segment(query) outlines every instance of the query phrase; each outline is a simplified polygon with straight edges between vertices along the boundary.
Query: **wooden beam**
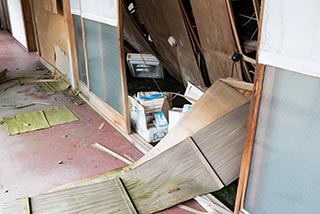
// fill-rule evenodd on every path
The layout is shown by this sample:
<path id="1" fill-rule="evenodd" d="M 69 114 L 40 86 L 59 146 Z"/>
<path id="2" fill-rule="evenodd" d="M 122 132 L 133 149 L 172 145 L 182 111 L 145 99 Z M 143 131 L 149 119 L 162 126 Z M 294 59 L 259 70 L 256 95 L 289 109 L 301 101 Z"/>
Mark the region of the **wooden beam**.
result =
<path id="1" fill-rule="evenodd" d="M 67 24 L 69 36 L 69 41 L 71 52 L 72 66 L 73 70 L 70 72 L 73 72 L 75 87 L 75 89 L 78 89 L 79 87 L 78 83 L 79 81 L 79 71 L 77 53 L 77 49 L 75 32 L 73 18 L 71 12 L 71 8 L 70 1 L 66 1 L 65 6 L 65 17 Z"/>
<path id="2" fill-rule="evenodd" d="M 228 78 L 226 79 L 220 79 L 220 81 L 224 82 L 231 86 L 235 88 L 237 88 L 249 91 L 253 91 L 253 85 L 252 83 L 248 83 L 243 81 L 235 80 L 237 79 Z"/>

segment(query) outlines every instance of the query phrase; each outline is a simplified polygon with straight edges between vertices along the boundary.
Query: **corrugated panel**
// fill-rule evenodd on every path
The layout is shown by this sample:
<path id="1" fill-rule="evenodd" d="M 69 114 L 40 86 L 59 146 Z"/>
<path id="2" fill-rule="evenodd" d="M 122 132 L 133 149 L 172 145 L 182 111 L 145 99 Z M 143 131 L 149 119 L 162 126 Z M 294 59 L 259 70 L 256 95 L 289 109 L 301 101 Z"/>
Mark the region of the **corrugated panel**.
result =
<path id="1" fill-rule="evenodd" d="M 78 67 L 79 77 L 81 81 L 87 84 L 87 79 L 85 63 L 84 51 L 83 42 L 82 28 L 81 21 L 81 17 L 77 15 L 73 15 L 74 26 L 75 32 L 75 36 L 77 49 L 77 53 Z"/>
<path id="2" fill-rule="evenodd" d="M 320 83 L 319 79 L 280 69 L 268 67 L 266 71 L 263 89 L 261 104 L 250 173 L 245 204 L 245 208 L 249 213 L 270 214 L 278 214 L 288 213 L 292 214 L 309 213 L 317 213 L 320 196 L 317 191 L 320 189 L 320 172 L 319 167 L 320 143 L 320 115 L 318 111 L 320 108 L 320 101 L 319 97 Z"/>
<path id="3" fill-rule="evenodd" d="M 120 62 L 118 40 L 117 27 L 112 26 L 94 21 L 90 20 L 84 19 L 85 23 L 85 29 L 87 46 L 88 64 L 89 68 L 90 90 L 100 98 L 107 103 L 121 114 L 123 114 L 123 97 L 122 84 L 120 70 Z"/>

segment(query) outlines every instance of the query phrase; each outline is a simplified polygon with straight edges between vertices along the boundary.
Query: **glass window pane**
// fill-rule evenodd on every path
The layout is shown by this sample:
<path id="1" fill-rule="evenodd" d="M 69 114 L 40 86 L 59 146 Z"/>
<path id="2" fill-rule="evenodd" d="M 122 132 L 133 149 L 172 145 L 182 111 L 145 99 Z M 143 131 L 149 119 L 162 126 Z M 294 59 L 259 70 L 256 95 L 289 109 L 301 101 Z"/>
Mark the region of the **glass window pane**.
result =
<path id="1" fill-rule="evenodd" d="M 90 89 L 91 91 L 121 114 L 123 114 L 123 96 L 121 76 L 120 69 L 120 62 L 118 40 L 118 34 L 117 27 L 112 26 L 94 21 L 86 19 L 84 19 L 85 23 L 85 29 L 87 46 L 88 64 L 89 69 Z"/>
<path id="2" fill-rule="evenodd" d="M 276 68 L 267 67 L 263 87 L 262 97 L 252 160 L 245 203 L 245 208 L 249 213 L 258 214 L 281 214 L 288 213 L 292 214 L 311 213 L 317 213 L 320 200 L 320 169 L 319 165 L 320 149 L 320 114 L 318 111 L 320 108 L 320 79 Z"/>

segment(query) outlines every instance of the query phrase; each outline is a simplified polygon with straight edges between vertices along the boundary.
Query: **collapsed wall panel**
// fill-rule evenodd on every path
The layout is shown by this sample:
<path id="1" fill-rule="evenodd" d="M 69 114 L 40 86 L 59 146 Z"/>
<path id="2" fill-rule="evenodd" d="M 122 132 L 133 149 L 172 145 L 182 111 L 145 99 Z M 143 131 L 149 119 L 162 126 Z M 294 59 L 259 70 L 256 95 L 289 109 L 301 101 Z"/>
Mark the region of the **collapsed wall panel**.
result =
<path id="1" fill-rule="evenodd" d="M 197 28 L 202 49 L 204 55 L 209 76 L 212 82 L 220 78 L 230 77 L 232 74 L 232 56 L 234 52 L 238 52 L 233 34 L 227 7 L 225 0 L 214 1 L 210 0 L 204 0 L 200 1 L 196 0 L 190 0 L 191 5 Z M 240 62 L 237 62 L 234 67 L 233 76 L 241 80 L 242 79 Z"/>
<path id="2" fill-rule="evenodd" d="M 168 0 L 156 1 L 136 0 L 137 6 L 142 15 L 145 27 L 150 35 L 153 43 L 159 54 L 159 58 L 163 65 L 173 77 L 186 83 L 188 81 L 200 86 L 204 86 L 203 80 L 192 48 L 190 42 L 187 31 L 179 5 L 178 0 Z M 171 46 L 168 42 L 170 35 L 176 41 L 176 45 Z"/>

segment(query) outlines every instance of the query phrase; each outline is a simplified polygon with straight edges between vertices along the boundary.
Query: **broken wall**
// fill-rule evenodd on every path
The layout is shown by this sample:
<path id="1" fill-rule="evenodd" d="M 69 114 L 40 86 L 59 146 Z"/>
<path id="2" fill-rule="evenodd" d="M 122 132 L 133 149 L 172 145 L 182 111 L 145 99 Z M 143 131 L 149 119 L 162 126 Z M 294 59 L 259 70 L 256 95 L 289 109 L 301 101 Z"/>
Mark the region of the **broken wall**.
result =
<path id="1" fill-rule="evenodd" d="M 62 1 L 62 12 L 60 8 L 56 8 L 58 6 L 52 3 L 56 1 L 46 0 L 32 0 L 34 10 L 35 22 L 38 37 L 39 51 L 40 56 L 48 63 L 56 69 L 65 76 L 68 81 L 73 80 L 72 73 L 71 65 L 72 65 L 70 54 L 70 49 L 68 27 L 66 17 L 67 1 Z M 60 9 L 60 11 L 56 10 Z"/>

